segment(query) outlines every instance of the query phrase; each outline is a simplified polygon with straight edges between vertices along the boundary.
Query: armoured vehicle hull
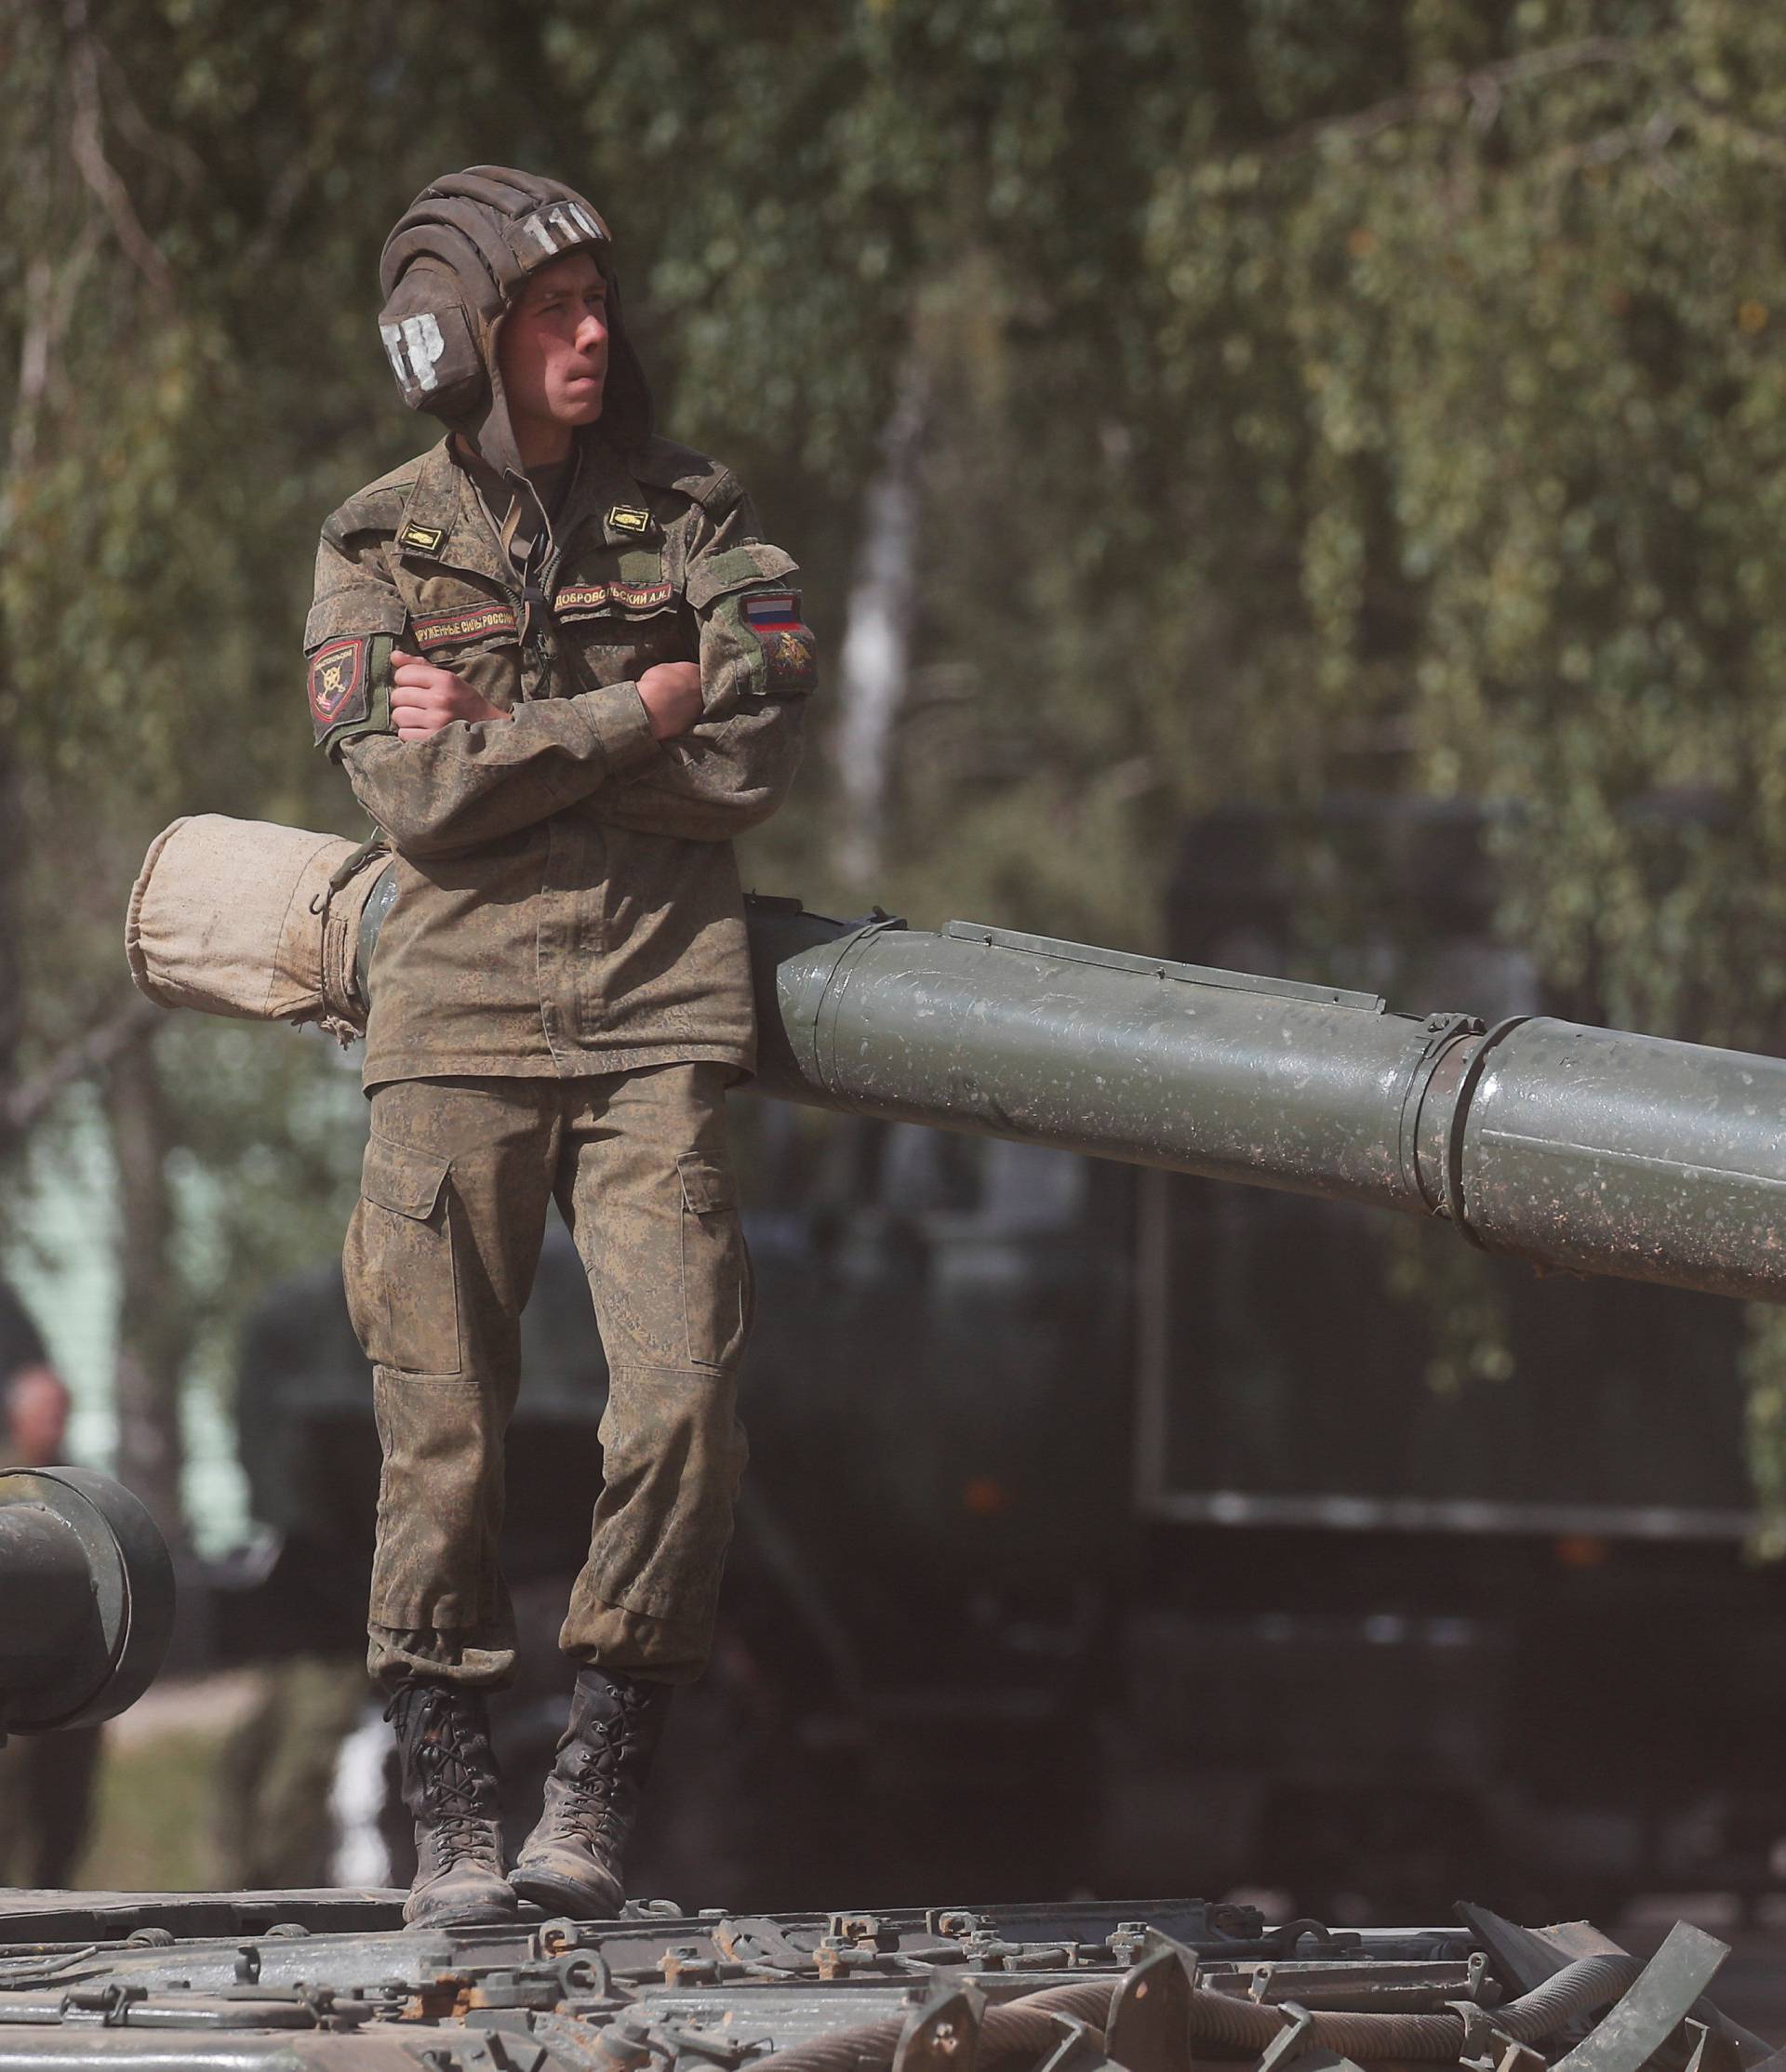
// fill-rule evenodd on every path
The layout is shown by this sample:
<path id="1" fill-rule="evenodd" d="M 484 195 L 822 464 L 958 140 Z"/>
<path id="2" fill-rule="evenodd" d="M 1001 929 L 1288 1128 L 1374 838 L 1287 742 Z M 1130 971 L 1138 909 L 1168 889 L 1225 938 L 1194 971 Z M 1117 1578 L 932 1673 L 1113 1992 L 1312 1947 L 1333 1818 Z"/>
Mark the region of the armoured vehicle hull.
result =
<path id="1" fill-rule="evenodd" d="M 609 1921 L 549 1920 L 528 1907 L 514 1924 L 457 1931 L 404 1930 L 396 1892 L 0 1895 L 0 2067 L 341 2067 L 343 2072 L 692 2072 L 758 2065 L 769 2072 L 974 2072 L 982 2064 L 1029 2072 L 1187 2072 L 1206 2057 L 1258 2065 L 1406 2063 L 1602 2072 L 1760 2065 L 1769 2049 L 1703 1998 L 1728 1949 L 1683 1925 L 1646 1967 L 1584 1929 L 1538 1934 L 1467 1906 L 1458 1928 L 1331 1931 L 1309 1919 L 1271 1925 L 1254 1906 L 1184 1901 L 740 1916 L 648 1903 Z M 165 1558 L 127 1497 L 90 1475 L 73 1499 L 64 1479 L 14 1476 L 1 1509 L 0 1568 L 9 1717 L 39 1720 L 93 1713 L 108 1683 L 93 1680 L 82 1601 L 115 1599 L 119 1573 L 134 1596 L 139 1654 L 107 1643 L 113 1697 L 141 1680 L 173 1594 Z M 31 1655 L 13 1644 L 26 1631 L 42 1645 Z"/>
<path id="2" fill-rule="evenodd" d="M 1704 1998 L 1728 1951 L 1721 1941 L 1682 1925 L 1646 1966 L 1585 1927 L 1533 1933 L 1471 1907 L 1459 1927 L 1333 1931 L 1305 1919 L 1272 1926 L 1251 1907 L 1182 1901 L 737 1917 L 650 1905 L 612 1922 L 529 1919 L 508 1927 L 429 1933 L 395 1926 L 397 1894 L 291 1894 L 0 1897 L 0 2067 L 341 2067 L 343 2072 L 711 2072 L 751 2065 L 781 2072 L 969 2072 L 993 2065 L 1020 2072 L 1185 2072 L 1212 2059 L 1241 2065 L 1488 2065 L 1591 2072 L 1760 2065 L 1769 2049 Z"/>

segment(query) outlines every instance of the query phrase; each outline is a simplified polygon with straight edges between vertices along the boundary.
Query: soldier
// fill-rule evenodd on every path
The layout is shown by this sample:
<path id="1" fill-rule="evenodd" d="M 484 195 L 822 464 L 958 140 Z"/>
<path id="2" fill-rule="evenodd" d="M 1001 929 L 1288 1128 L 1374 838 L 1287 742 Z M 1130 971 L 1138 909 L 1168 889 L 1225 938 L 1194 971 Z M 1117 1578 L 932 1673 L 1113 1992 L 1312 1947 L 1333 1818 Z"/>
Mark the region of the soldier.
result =
<path id="1" fill-rule="evenodd" d="M 703 1667 L 744 1448 L 733 1388 L 752 1302 L 722 1096 L 754 1061 L 742 903 L 730 838 L 773 812 L 793 777 L 814 658 L 787 554 L 760 541 L 752 504 L 726 468 L 655 433 L 647 382 L 624 329 L 606 224 L 572 189 L 508 168 L 476 167 L 429 186 L 401 219 L 383 250 L 381 335 L 407 403 L 446 421 L 446 441 L 353 496 L 324 525 L 306 644 L 313 729 L 395 853 L 396 893 L 374 958 L 365 1071 L 371 1131 L 344 1260 L 350 1308 L 368 1359 L 384 1460 L 369 1612 L 369 1668 L 388 1689 L 420 1862 L 406 1918 L 433 1925 L 505 1918 L 517 1892 L 559 1914 L 599 1918 L 620 1906 L 623 1850 L 673 1689 Z M 513 1613 L 495 1554 L 503 1502 L 502 1438 L 518 1384 L 518 1324 L 554 1197 L 583 1258 L 610 1367 L 603 1488 L 559 1644 L 580 1666 L 541 1817 L 504 1882 L 484 1694 L 513 1672 Z"/>

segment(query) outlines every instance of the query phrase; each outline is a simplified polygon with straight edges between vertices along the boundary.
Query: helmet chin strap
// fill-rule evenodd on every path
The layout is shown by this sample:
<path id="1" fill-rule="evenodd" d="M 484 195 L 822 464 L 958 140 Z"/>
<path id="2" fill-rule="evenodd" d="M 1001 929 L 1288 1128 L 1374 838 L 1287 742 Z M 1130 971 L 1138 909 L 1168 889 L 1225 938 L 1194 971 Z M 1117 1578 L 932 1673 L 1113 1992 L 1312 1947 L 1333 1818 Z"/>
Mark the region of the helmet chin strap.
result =
<path id="1" fill-rule="evenodd" d="M 535 486 L 526 475 L 512 472 L 504 478 L 513 497 L 507 513 L 499 528 L 499 538 L 521 579 L 523 603 L 521 636 L 524 641 L 529 636 L 537 614 L 546 614 L 549 608 L 541 585 L 542 564 L 552 540 L 549 518 Z"/>
<path id="2" fill-rule="evenodd" d="M 521 585 L 523 604 L 521 636 L 525 642 L 538 617 L 550 615 L 542 585 L 543 564 L 553 544 L 552 524 L 537 489 L 525 472 L 514 466 L 499 472 L 470 440 L 461 434 L 460 456 L 504 552 Z M 580 448 L 573 444 L 573 458 L 580 456 Z"/>
<path id="3" fill-rule="evenodd" d="M 460 439 L 469 472 L 486 515 L 519 583 L 523 600 L 521 637 L 525 641 L 540 615 L 547 609 L 541 581 L 543 564 L 553 540 L 549 515 L 526 469 L 501 378 L 500 339 L 510 311 L 504 308 L 487 325 L 485 346 L 488 374 L 487 402 L 480 424 L 461 428 Z"/>

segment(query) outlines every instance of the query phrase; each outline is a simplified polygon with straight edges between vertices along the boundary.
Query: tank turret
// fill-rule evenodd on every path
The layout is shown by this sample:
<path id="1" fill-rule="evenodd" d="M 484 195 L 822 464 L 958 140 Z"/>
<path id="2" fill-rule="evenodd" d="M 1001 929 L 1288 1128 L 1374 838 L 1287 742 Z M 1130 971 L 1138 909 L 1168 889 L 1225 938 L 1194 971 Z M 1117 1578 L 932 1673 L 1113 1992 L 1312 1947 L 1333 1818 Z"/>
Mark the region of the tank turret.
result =
<path id="1" fill-rule="evenodd" d="M 0 1734 L 37 1733 L 100 1720 L 123 1711 L 143 1693 L 161 1666 L 172 1629 L 175 1594 L 172 1564 L 161 1535 L 143 1505 L 118 1484 L 88 1469 L 60 1468 L 0 1472 Z"/>

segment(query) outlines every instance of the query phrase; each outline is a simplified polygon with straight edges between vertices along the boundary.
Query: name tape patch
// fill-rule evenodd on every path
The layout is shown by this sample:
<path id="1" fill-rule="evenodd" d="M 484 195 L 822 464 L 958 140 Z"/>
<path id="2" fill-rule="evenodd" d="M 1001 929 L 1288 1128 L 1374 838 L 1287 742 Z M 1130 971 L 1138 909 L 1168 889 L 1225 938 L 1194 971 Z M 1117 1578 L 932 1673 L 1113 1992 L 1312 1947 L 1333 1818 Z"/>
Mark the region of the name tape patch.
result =
<path id="1" fill-rule="evenodd" d="M 416 618 L 413 622 L 413 631 L 418 643 L 425 647 L 442 645 L 496 634 L 517 638 L 520 625 L 514 610 L 506 604 L 493 603 Z"/>
<path id="2" fill-rule="evenodd" d="M 337 724 L 366 718 L 367 706 L 369 636 L 352 636 L 327 642 L 312 656 L 308 678 L 309 704 L 318 737 Z"/>
<path id="3" fill-rule="evenodd" d="M 560 614 L 593 613 L 610 609 L 656 610 L 673 602 L 674 587 L 669 582 L 635 583 L 616 579 L 595 583 L 565 585 L 558 591 L 553 608 Z"/>
<path id="4" fill-rule="evenodd" d="M 398 534 L 399 546 L 415 548 L 422 551 L 432 553 L 436 552 L 445 541 L 446 533 L 444 528 L 407 522 Z"/>
<path id="5" fill-rule="evenodd" d="M 606 523 L 613 531 L 640 537 L 649 531 L 652 524 L 650 513 L 641 508 L 617 504 L 607 511 Z"/>

